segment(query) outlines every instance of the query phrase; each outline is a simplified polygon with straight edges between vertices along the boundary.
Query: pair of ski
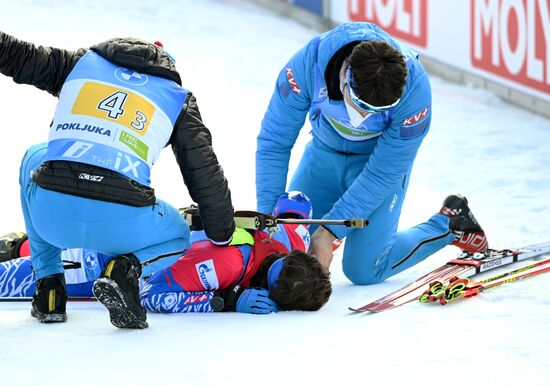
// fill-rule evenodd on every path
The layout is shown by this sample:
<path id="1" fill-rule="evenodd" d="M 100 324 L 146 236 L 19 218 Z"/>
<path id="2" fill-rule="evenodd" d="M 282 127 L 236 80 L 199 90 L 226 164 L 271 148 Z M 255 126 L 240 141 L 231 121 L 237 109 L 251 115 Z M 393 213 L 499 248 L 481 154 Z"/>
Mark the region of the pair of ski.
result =
<path id="1" fill-rule="evenodd" d="M 361 307 L 354 308 L 350 307 L 350 310 L 358 313 L 365 312 L 380 312 L 395 308 L 412 301 L 419 299 L 429 285 L 434 282 L 439 282 L 443 286 L 447 286 L 451 280 L 456 277 L 468 277 L 516 262 L 539 257 L 550 253 L 550 242 L 543 243 L 520 248 L 516 250 L 491 250 L 481 253 L 473 253 L 463 252 L 455 259 L 450 261 L 444 265 L 425 275 L 406 286 L 381 298 Z M 504 283 L 496 279 L 492 286 Z"/>
<path id="2" fill-rule="evenodd" d="M 550 259 L 538 261 L 520 268 L 505 272 L 495 276 L 479 281 L 474 281 L 467 278 L 462 278 L 456 277 L 452 278 L 447 286 L 442 285 L 442 283 L 437 281 L 430 284 L 430 287 L 420 296 L 419 301 L 424 303 L 437 302 L 444 305 L 459 299 L 475 296 L 481 292 L 501 285 L 550 271 Z"/>

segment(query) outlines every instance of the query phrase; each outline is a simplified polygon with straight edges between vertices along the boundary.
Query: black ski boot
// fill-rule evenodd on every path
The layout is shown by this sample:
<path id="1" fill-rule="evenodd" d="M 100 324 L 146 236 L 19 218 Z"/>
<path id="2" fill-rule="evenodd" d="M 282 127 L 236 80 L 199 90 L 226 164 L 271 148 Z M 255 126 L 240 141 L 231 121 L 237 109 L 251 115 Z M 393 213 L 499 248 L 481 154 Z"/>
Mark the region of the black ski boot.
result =
<path id="1" fill-rule="evenodd" d="M 54 275 L 47 276 L 36 281 L 36 285 L 35 294 L 33 295 L 31 315 L 43 323 L 65 322 L 67 320 L 66 311 L 66 304 L 68 297 L 65 282 L 64 274 L 56 274 Z"/>
<path id="2" fill-rule="evenodd" d="M 146 310 L 140 305 L 138 280 L 141 274 L 141 269 L 139 261 L 132 253 L 127 255 L 121 255 L 109 261 L 104 268 L 98 280 L 94 283 L 93 292 L 97 299 L 109 310 L 111 322 L 114 326 L 120 328 L 143 329 L 148 327 L 146 320 Z"/>
<path id="3" fill-rule="evenodd" d="M 447 196 L 439 213 L 440 213 L 450 218 L 449 227 L 452 232 L 459 236 L 452 244 L 458 247 L 462 250 L 473 253 L 478 252 L 482 252 L 488 249 L 488 242 L 485 233 L 477 221 L 469 207 L 467 199 L 460 194 Z"/>
<path id="4" fill-rule="evenodd" d="M 20 247 L 28 238 L 26 234 L 22 232 L 13 232 L 0 237 L 0 262 L 4 262 L 20 257 L 19 255 Z"/>

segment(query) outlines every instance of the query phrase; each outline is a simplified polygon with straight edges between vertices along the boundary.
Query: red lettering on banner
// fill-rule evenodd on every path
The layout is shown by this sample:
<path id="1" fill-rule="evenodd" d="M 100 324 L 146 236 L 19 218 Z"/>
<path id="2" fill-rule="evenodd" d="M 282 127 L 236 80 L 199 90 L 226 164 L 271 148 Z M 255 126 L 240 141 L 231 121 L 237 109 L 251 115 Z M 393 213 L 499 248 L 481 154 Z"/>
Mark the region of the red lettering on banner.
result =
<path id="1" fill-rule="evenodd" d="M 427 0 L 347 0 L 347 9 L 348 15 L 351 21 L 365 21 L 372 22 L 378 25 L 391 35 L 395 37 L 425 48 L 427 45 L 427 37 L 428 11 Z"/>
<path id="2" fill-rule="evenodd" d="M 471 58 L 473 66 L 550 95 L 550 0 L 471 0 Z"/>

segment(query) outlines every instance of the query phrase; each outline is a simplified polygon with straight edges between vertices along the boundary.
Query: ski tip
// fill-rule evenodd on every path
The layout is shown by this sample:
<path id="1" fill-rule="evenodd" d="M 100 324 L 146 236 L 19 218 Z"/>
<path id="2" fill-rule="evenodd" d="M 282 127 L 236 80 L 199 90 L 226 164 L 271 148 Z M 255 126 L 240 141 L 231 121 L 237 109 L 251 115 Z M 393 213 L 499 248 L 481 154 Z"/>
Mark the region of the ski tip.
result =
<path id="1" fill-rule="evenodd" d="M 350 307 L 348 307 L 348 310 L 354 313 L 363 313 L 367 311 L 368 310 L 366 310 L 361 307 L 356 308 Z"/>

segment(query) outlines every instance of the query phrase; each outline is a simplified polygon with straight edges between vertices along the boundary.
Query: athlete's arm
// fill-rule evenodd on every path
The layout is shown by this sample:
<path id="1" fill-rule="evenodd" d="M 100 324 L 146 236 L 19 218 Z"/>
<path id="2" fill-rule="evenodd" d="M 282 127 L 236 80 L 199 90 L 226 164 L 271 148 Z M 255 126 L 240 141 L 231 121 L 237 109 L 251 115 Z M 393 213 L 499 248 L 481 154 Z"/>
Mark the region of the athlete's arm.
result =
<path id="1" fill-rule="evenodd" d="M 231 200 L 231 196 L 227 181 L 212 146 L 212 140 L 210 132 L 203 122 L 195 98 L 190 92 L 183 110 L 177 121 L 170 142 L 171 146 L 192 200 L 198 204 L 205 232 L 210 239 L 217 243 L 229 243 L 235 228 L 233 217 L 234 211 Z"/>
<path id="2" fill-rule="evenodd" d="M 22 41 L 0 31 L 0 72 L 5 75 L 13 78 L 16 83 L 32 85 L 53 95 L 58 96 L 62 86 L 68 75 L 78 60 L 83 56 L 86 51 L 85 49 L 80 49 L 74 52 L 62 49 L 49 47 L 37 46 L 29 42 Z"/>
<path id="3" fill-rule="evenodd" d="M 275 302 L 269 298 L 269 292 L 264 289 L 247 288 L 239 286 L 223 291 L 183 292 L 167 292 L 152 294 L 140 293 L 140 297 L 141 303 L 145 309 L 152 312 L 167 313 L 212 312 L 236 312 L 256 314 L 268 314 L 274 312 L 278 312 L 279 308 Z"/>
<path id="4" fill-rule="evenodd" d="M 275 204 L 277 197 L 285 191 L 291 150 L 303 125 L 311 104 L 310 89 L 312 85 L 312 51 L 310 43 L 295 54 L 283 68 L 279 74 L 269 105 L 261 124 L 261 129 L 257 139 L 256 164 L 256 184 L 257 206 L 258 211 L 264 213 L 271 213 Z"/>
<path id="5" fill-rule="evenodd" d="M 214 296 L 214 291 L 192 292 L 181 291 L 169 292 L 150 293 L 143 290 L 147 287 L 144 287 L 140 292 L 140 298 L 142 306 L 147 310 L 152 312 L 167 313 L 212 312 L 215 310 L 210 306 L 210 301 Z"/>

